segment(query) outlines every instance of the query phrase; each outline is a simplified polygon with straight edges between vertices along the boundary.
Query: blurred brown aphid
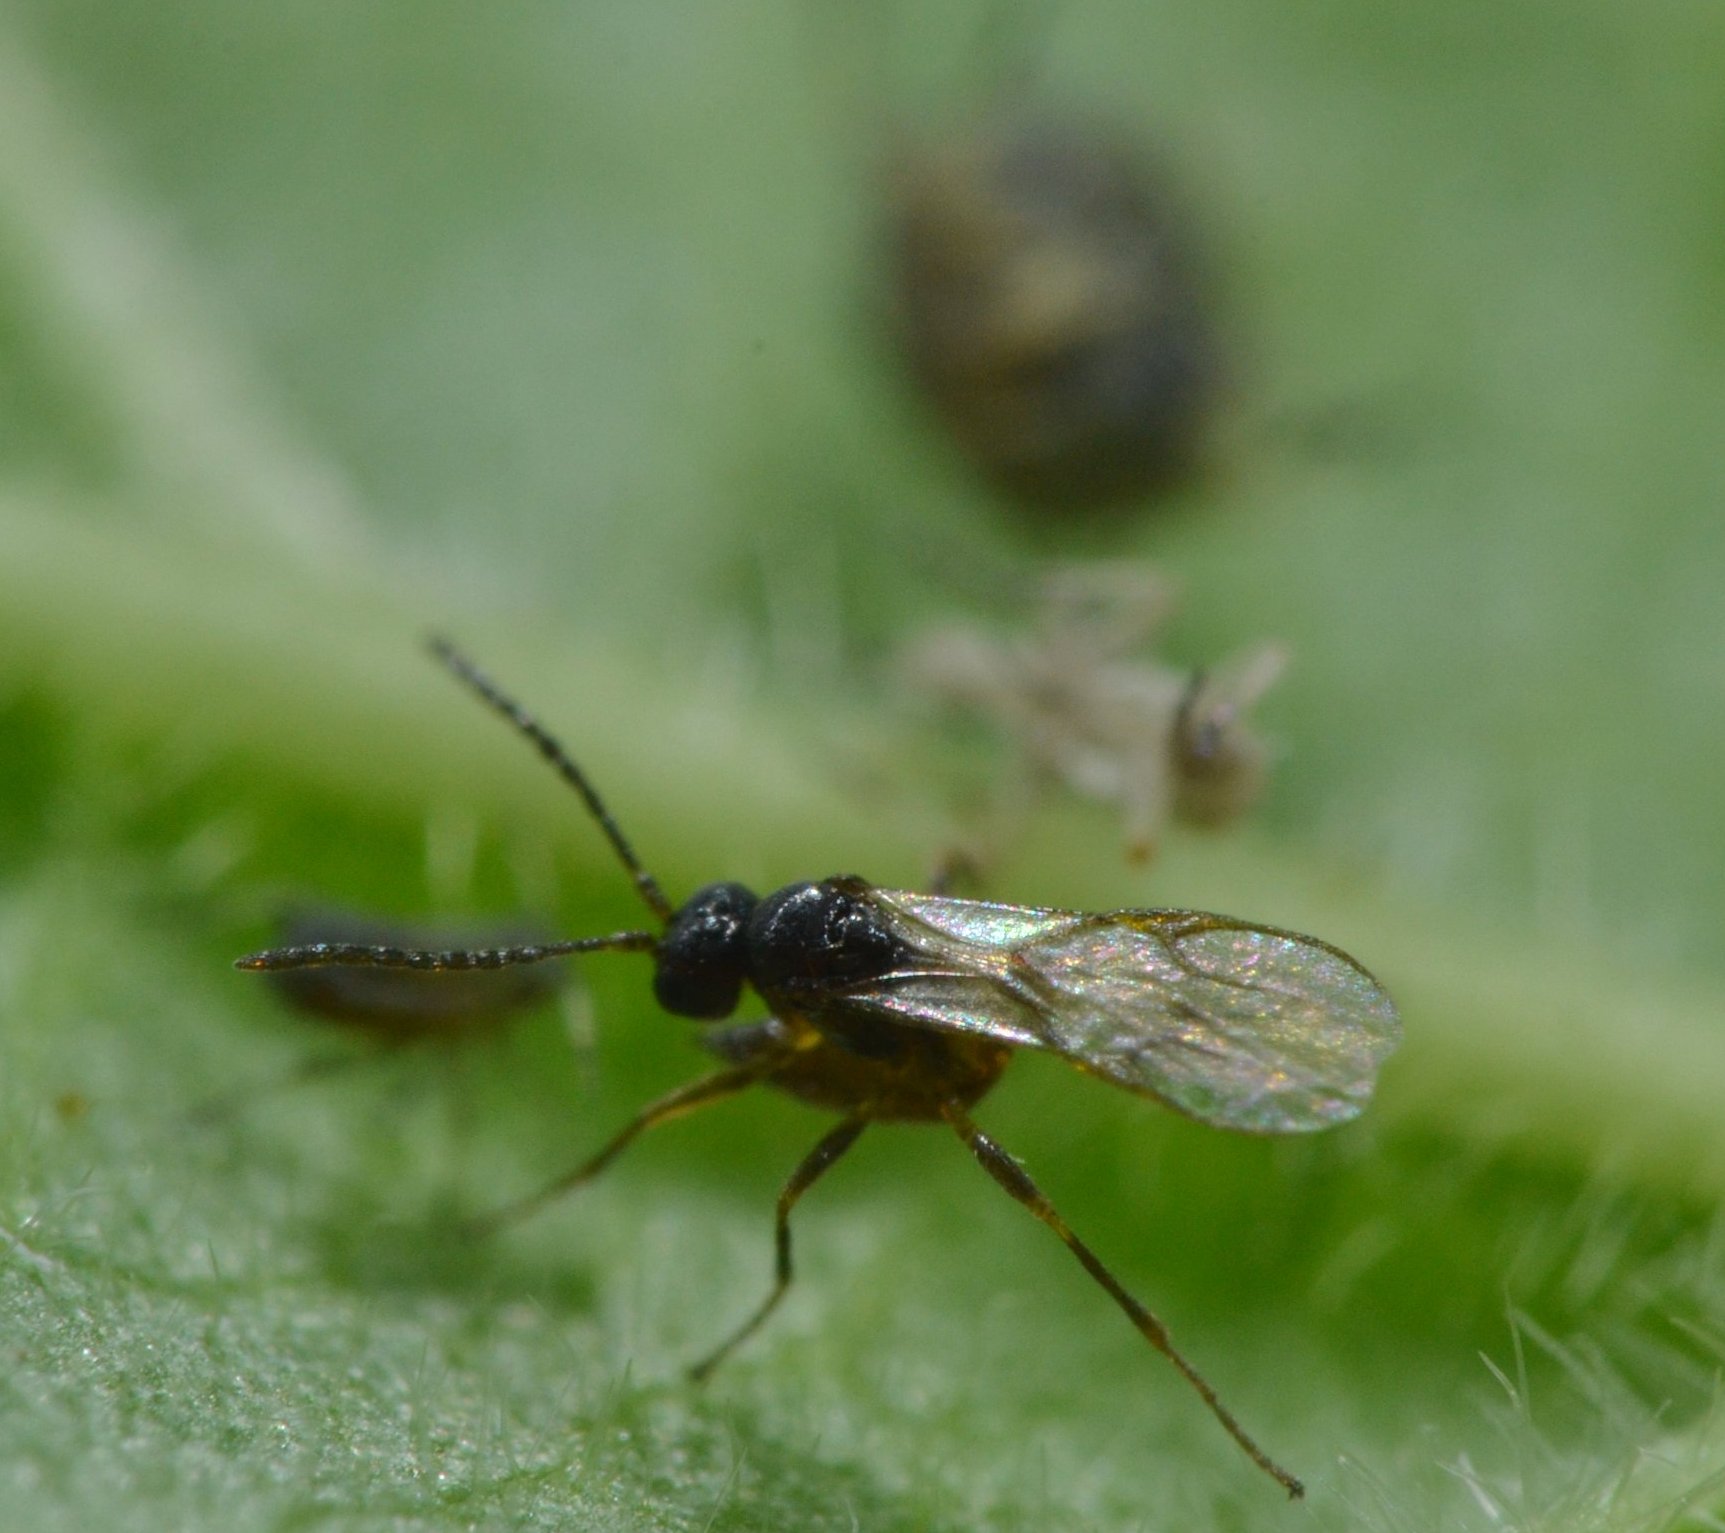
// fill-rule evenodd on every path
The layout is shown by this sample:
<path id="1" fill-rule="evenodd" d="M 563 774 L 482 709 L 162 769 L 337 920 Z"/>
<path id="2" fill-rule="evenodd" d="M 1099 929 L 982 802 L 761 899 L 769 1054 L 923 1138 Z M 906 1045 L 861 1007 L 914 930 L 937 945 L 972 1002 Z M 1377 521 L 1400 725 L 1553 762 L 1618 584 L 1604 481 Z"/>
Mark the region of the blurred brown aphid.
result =
<path id="1" fill-rule="evenodd" d="M 559 992 L 568 977 L 555 966 L 463 971 L 440 975 L 362 965 L 275 970 L 268 976 L 273 989 L 287 1005 L 306 1016 L 334 1024 L 374 1048 L 307 1058 L 283 1075 L 223 1092 L 197 1105 L 189 1115 L 192 1122 L 205 1125 L 223 1121 L 241 1108 L 281 1090 L 343 1074 L 385 1052 L 422 1044 L 453 1044 L 488 1035 Z M 517 946 L 538 940 L 538 933 L 517 923 L 484 927 L 400 923 L 343 910 L 314 908 L 290 911 L 280 923 L 284 942 L 295 947 L 343 944 L 374 948 L 423 948 Z"/>
<path id="2" fill-rule="evenodd" d="M 1240 1447 L 1294 1497 L 1302 1484 L 1261 1450 L 1172 1343 L 1166 1330 L 1068 1226 L 1024 1169 L 970 1120 L 969 1109 L 993 1087 L 1017 1047 L 1049 1049 L 1094 1074 L 1211 1125 L 1257 1134 L 1299 1133 L 1336 1125 L 1361 1112 L 1401 1028 L 1390 998 L 1357 962 L 1322 941 L 1221 916 L 1178 910 L 1126 910 L 1098 916 L 879 889 L 852 875 L 792 884 L 762 898 L 735 882 L 709 885 L 675 908 L 635 853 L 582 771 L 545 729 L 446 644 L 436 652 L 479 696 L 521 731 L 582 798 L 661 928 L 510 948 L 440 952 L 322 942 L 247 956 L 238 967 L 266 972 L 355 963 L 438 974 L 500 969 L 590 951 L 650 953 L 657 1001 L 668 1013 L 710 1023 L 730 1017 L 751 985 L 770 1011 L 766 1020 L 714 1029 L 706 1041 L 724 1067 L 650 1104 L 580 1167 L 486 1222 L 491 1228 L 593 1178 L 642 1132 L 761 1083 L 841 1116 L 784 1183 L 775 1212 L 775 1282 L 758 1309 L 692 1371 L 702 1378 L 770 1316 L 793 1279 L 789 1217 L 803 1194 L 877 1121 L 945 1123 L 994 1181 L 1055 1233 L 1149 1343 L 1173 1363 Z"/>
<path id="3" fill-rule="evenodd" d="M 1251 809 L 1267 781 L 1268 750 L 1251 725 L 1249 711 L 1280 675 L 1288 657 L 1282 644 L 1264 642 L 1197 673 L 1140 654 L 1174 610 L 1174 588 L 1152 565 L 1121 561 L 1059 567 L 1041 581 L 1029 632 L 1000 638 L 958 625 L 935 630 L 908 646 L 900 669 L 912 691 L 983 717 L 1006 735 L 1032 773 L 1053 778 L 1080 794 L 1121 805 L 1126 852 L 1136 861 L 1152 857 L 1169 818 L 1207 827 L 1226 824 Z"/>
<path id="4" fill-rule="evenodd" d="M 564 977 L 555 967 L 526 967 L 435 975 L 357 965 L 275 971 L 269 976 L 273 989 L 294 1009 L 338 1024 L 385 1046 L 470 1036 L 498 1028 L 558 992 Z M 521 946 L 540 940 L 540 934 L 516 924 L 488 928 L 428 926 L 390 922 L 345 911 L 313 909 L 291 912 L 281 925 L 284 946 L 343 942 L 367 947 L 454 948 Z"/>
<path id="5" fill-rule="evenodd" d="M 1205 423 L 1218 394 L 1217 346 L 1180 210 L 1143 157 L 1104 131 L 1046 115 L 998 115 L 952 137 L 900 150 L 889 177 L 888 284 L 896 331 L 910 366 L 965 455 L 1010 498 L 1031 505 L 1095 508 L 1140 497 L 1186 477 L 1202 454 Z"/>

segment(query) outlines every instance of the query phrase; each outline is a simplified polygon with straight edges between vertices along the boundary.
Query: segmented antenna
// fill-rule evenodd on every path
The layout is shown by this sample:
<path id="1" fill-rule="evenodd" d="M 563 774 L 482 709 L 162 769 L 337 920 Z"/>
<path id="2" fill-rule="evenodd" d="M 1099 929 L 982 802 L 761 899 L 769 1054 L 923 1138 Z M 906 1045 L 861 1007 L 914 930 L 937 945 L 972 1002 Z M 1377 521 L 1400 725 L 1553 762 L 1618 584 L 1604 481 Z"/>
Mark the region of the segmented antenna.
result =
<path id="1" fill-rule="evenodd" d="M 436 635 L 429 640 L 430 651 L 489 706 L 528 739 L 555 770 L 577 792 L 630 875 L 642 899 L 660 920 L 668 923 L 675 912 L 654 877 L 643 866 L 627 839 L 583 771 L 549 732 L 537 720 L 505 693 L 446 639 Z"/>
<path id="2" fill-rule="evenodd" d="M 651 951 L 659 940 L 651 932 L 629 931 L 606 936 L 558 941 L 550 943 L 472 950 L 419 950 L 349 943 L 317 942 L 266 950 L 237 959 L 234 967 L 251 972 L 336 966 L 405 969 L 434 972 L 496 969 L 594 951 Z"/>

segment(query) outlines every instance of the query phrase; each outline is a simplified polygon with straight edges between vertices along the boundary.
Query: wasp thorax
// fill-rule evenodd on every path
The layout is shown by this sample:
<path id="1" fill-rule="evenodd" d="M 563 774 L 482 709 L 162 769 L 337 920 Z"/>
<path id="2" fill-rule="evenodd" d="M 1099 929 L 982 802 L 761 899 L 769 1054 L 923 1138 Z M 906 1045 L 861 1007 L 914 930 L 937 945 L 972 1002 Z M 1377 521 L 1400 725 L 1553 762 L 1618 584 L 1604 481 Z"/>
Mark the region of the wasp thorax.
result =
<path id="1" fill-rule="evenodd" d="M 900 957 L 900 944 L 867 897 L 867 887 L 860 879 L 836 878 L 821 882 L 790 885 L 766 897 L 757 905 L 747 924 L 750 977 L 760 987 L 838 984 L 888 973 Z"/>
<path id="2" fill-rule="evenodd" d="M 717 1019 L 729 1016 L 736 1009 L 748 968 L 747 923 L 758 902 L 753 892 L 738 883 L 716 883 L 699 890 L 676 912 L 656 950 L 654 990 L 658 1003 L 671 1014 L 698 1019 Z"/>

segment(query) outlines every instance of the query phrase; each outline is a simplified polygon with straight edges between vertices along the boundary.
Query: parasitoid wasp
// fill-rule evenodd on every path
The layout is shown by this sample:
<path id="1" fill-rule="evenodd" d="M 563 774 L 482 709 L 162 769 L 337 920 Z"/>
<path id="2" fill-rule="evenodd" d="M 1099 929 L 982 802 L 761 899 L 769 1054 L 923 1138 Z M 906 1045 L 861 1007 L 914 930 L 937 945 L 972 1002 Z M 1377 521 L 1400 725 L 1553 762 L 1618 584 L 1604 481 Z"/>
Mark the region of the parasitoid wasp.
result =
<path id="1" fill-rule="evenodd" d="M 265 951 L 237 960 L 238 968 L 263 972 L 334 966 L 458 972 L 497 969 L 601 950 L 652 954 L 655 998 L 667 1013 L 709 1023 L 732 1016 L 749 985 L 769 1010 L 767 1019 L 712 1030 L 704 1041 L 724 1067 L 649 1104 L 581 1166 L 484 1222 L 492 1229 L 597 1176 L 642 1132 L 761 1083 L 841 1116 L 792 1173 L 776 1200 L 774 1284 L 758 1308 L 690 1373 L 701 1380 L 770 1316 L 792 1281 L 790 1216 L 797 1202 L 875 1121 L 945 1123 L 1000 1187 L 1055 1233 L 1152 1346 L 1169 1359 L 1251 1460 L 1295 1498 L 1304 1486 L 1257 1445 L 1152 1315 L 1069 1227 L 1021 1165 L 971 1121 L 970 1110 L 998 1080 L 1016 1047 L 1051 1050 L 1086 1071 L 1212 1126 L 1263 1135 L 1328 1129 L 1359 1114 L 1401 1032 L 1395 1006 L 1377 981 L 1351 957 L 1321 940 L 1220 915 L 1166 908 L 1086 914 L 875 888 L 855 875 L 792 884 L 760 898 L 739 883 L 712 883 L 674 908 L 580 768 L 548 731 L 446 641 L 435 640 L 432 653 L 529 741 L 579 795 L 662 928 L 499 948 L 441 951 L 323 941 Z"/>

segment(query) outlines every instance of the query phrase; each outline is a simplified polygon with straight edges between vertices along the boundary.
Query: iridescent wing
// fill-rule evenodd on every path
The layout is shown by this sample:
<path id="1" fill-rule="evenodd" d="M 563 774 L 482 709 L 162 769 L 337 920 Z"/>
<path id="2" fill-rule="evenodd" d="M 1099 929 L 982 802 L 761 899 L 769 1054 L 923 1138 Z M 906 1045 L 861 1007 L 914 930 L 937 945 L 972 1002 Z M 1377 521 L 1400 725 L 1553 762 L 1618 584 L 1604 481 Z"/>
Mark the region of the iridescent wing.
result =
<path id="1" fill-rule="evenodd" d="M 844 1003 L 915 1026 L 988 1035 L 1010 1044 L 1051 1049 L 1082 1068 L 1214 1126 L 1256 1133 L 1294 1133 L 1326 1128 L 1357 1116 L 1370 1098 L 1379 1066 L 1401 1039 L 1396 1007 L 1372 976 L 1345 953 L 1316 939 L 1212 914 L 1177 910 L 1130 910 L 1094 915 L 870 889 L 867 897 L 913 956 L 892 973 L 845 989 Z"/>

